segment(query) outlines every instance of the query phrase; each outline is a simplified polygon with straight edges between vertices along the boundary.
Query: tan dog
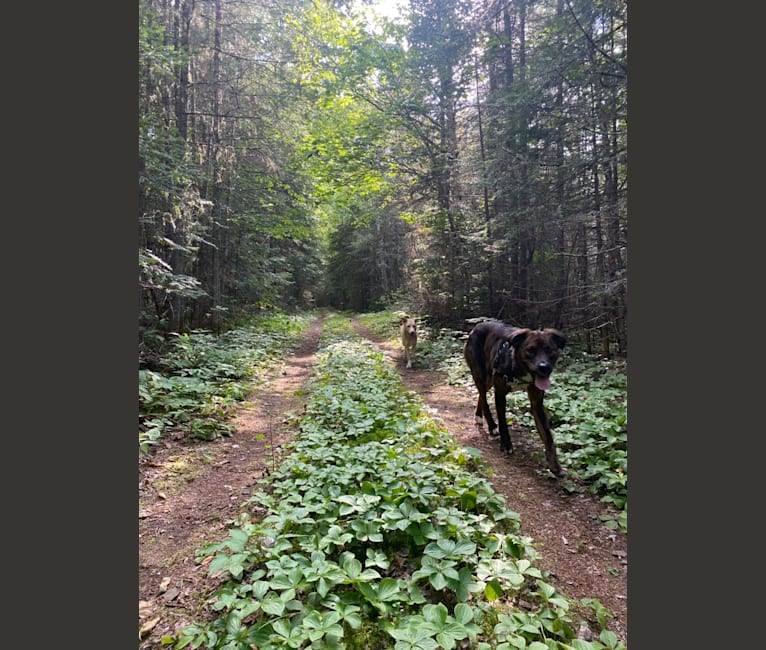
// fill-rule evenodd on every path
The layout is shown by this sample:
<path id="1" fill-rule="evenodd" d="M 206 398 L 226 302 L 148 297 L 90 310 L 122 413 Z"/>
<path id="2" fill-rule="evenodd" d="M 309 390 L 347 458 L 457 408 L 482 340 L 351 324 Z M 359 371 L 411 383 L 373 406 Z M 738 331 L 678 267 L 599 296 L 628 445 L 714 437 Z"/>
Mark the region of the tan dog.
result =
<path id="1" fill-rule="evenodd" d="M 411 369 L 417 343 L 417 326 L 416 319 L 407 316 L 403 316 L 400 322 L 400 332 L 401 342 L 404 349 L 404 355 L 406 362 L 406 367 Z"/>

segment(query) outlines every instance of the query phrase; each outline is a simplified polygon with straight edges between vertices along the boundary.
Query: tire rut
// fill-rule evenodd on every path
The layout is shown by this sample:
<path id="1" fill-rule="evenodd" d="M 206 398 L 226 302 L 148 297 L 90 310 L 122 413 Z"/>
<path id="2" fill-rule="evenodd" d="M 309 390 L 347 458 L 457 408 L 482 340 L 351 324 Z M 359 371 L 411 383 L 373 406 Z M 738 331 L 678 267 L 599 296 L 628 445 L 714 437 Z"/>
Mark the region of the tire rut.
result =
<path id="1" fill-rule="evenodd" d="M 323 320 L 321 316 L 309 326 L 300 345 L 239 408 L 232 422 L 234 429 L 230 437 L 210 442 L 184 444 L 183 440 L 170 440 L 149 459 L 139 463 L 139 626 L 140 650 L 165 648 L 161 642 L 162 636 L 175 634 L 180 628 L 210 613 L 208 599 L 218 586 L 218 582 L 208 577 L 205 565 L 195 564 L 195 551 L 206 544 L 221 541 L 227 536 L 229 526 L 240 513 L 244 502 L 251 497 L 254 486 L 278 464 L 282 446 L 294 436 L 293 416 L 304 407 L 303 387 L 314 364 Z"/>

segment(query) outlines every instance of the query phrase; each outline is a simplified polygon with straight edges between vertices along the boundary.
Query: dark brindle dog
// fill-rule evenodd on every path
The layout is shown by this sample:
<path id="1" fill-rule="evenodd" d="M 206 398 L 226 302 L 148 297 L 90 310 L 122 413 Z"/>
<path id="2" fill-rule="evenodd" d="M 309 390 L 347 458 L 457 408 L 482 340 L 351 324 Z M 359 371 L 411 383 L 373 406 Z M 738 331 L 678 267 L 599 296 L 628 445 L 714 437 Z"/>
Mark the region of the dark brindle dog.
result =
<path id="1" fill-rule="evenodd" d="M 545 446 L 546 461 L 551 471 L 559 477 L 565 474 L 558 461 L 548 416 L 543 406 L 545 391 L 550 388 L 550 378 L 560 351 L 565 346 L 565 337 L 555 329 L 534 330 L 514 327 L 495 321 L 484 321 L 477 324 L 470 333 L 464 348 L 464 357 L 469 367 L 479 393 L 475 414 L 477 423 L 481 424 L 483 416 L 486 420 L 491 435 L 497 435 L 498 429 L 491 414 L 486 396 L 488 391 L 494 387 L 495 404 L 499 427 L 501 449 L 511 455 L 512 446 L 506 418 L 506 394 L 511 391 L 526 388 L 537 430 Z"/>

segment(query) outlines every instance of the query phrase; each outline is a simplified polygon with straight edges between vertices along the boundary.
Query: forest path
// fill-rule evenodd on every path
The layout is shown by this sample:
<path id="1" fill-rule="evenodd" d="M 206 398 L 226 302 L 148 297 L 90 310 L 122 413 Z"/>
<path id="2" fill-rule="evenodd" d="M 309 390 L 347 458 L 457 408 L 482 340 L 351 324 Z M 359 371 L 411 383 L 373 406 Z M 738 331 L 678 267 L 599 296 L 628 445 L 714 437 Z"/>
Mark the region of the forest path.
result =
<path id="1" fill-rule="evenodd" d="M 320 317 L 309 326 L 298 349 L 272 372 L 267 382 L 255 391 L 239 411 L 233 422 L 235 430 L 230 437 L 207 443 L 170 440 L 139 464 L 139 650 L 162 649 L 161 638 L 210 613 L 208 600 L 220 582 L 208 578 L 206 565 L 195 564 L 195 553 L 202 546 L 226 538 L 229 527 L 261 478 L 279 463 L 281 446 L 295 434 L 294 418 L 305 405 L 304 389 L 314 363 L 323 324 Z M 522 516 L 522 533 L 538 541 L 541 557 L 537 566 L 550 572 L 549 582 L 570 598 L 594 597 L 616 615 L 607 625 L 627 646 L 627 535 L 606 529 L 598 518 L 606 507 L 588 494 L 568 494 L 533 456 L 539 456 L 541 441 L 512 429 L 514 455 L 510 458 L 500 453 L 498 440 L 488 438 L 473 422 L 474 396 L 458 388 L 445 385 L 443 374 L 423 369 L 416 360 L 413 368 L 405 369 L 401 346 L 378 337 L 355 320 L 356 331 L 377 345 L 392 361 L 409 389 L 419 394 L 460 444 L 480 449 L 483 457 L 494 473 L 491 479 L 494 489 L 505 496 L 507 506 Z"/>

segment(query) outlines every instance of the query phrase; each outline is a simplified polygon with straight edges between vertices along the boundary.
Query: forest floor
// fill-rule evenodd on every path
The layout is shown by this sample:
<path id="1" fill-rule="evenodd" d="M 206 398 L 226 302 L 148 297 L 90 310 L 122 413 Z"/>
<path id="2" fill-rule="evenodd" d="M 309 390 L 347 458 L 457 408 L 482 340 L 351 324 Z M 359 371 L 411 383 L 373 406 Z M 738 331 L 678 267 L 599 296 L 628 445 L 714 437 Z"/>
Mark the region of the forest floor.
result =
<path id="1" fill-rule="evenodd" d="M 222 541 L 257 482 L 279 463 L 280 448 L 294 436 L 294 420 L 306 404 L 304 386 L 310 376 L 321 333 L 321 318 L 309 327 L 298 349 L 273 371 L 273 376 L 246 401 L 234 419 L 235 431 L 230 437 L 207 443 L 186 444 L 181 440 L 170 440 L 139 461 L 139 650 L 161 649 L 161 638 L 192 622 L 205 620 L 211 613 L 208 601 L 220 582 L 207 577 L 207 566 L 195 563 L 195 551 L 209 543 Z M 521 533 L 535 540 L 540 556 L 536 566 L 549 573 L 547 581 L 570 598 L 595 598 L 615 615 L 606 624 L 627 647 L 627 535 L 605 527 L 599 516 L 607 512 L 607 506 L 584 491 L 568 492 L 541 464 L 542 444 L 536 434 L 511 429 L 515 452 L 511 458 L 500 452 L 498 438 L 491 438 L 473 422 L 476 394 L 444 383 L 444 375 L 421 367 L 416 357 L 412 369 L 405 368 L 401 346 L 381 339 L 355 321 L 358 332 L 375 343 L 393 362 L 408 389 L 416 392 L 461 445 L 481 449 L 482 457 L 491 469 L 493 489 L 505 497 L 507 507 L 521 515 Z"/>

